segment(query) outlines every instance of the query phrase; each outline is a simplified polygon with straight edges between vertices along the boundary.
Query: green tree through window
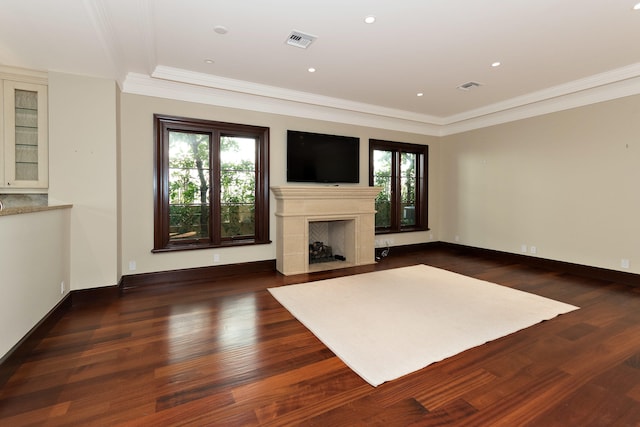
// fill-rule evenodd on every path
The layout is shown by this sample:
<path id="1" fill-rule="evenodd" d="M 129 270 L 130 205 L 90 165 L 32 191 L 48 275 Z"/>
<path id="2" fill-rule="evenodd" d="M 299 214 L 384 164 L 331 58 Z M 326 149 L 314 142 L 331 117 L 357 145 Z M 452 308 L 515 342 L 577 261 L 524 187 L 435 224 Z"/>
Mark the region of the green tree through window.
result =
<path id="1" fill-rule="evenodd" d="M 255 172 L 255 140 L 251 138 L 221 137 L 221 174 L 220 185 L 222 236 L 225 237 L 253 235 L 255 223 Z"/>
<path id="2" fill-rule="evenodd" d="M 209 238 L 209 178 L 210 174 L 209 159 L 210 136 L 206 134 L 190 133 L 178 131 L 169 131 L 169 138 L 169 239 L 173 241 L 190 238 L 195 239 Z"/>
<path id="3" fill-rule="evenodd" d="M 154 251 L 268 242 L 268 128 L 155 115 L 156 143 L 156 195 Z"/>

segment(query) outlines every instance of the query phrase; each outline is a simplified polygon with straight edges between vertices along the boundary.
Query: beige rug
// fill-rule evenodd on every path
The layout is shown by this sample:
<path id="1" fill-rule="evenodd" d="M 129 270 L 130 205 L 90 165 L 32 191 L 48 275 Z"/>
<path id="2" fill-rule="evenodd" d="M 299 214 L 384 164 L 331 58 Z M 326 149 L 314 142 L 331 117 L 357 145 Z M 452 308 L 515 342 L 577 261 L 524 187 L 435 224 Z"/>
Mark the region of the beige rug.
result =
<path id="1" fill-rule="evenodd" d="M 373 386 L 402 376 L 468 349 L 574 310 L 578 307 L 528 293 L 425 265 L 413 266 L 268 289 L 273 296 L 353 370 Z"/>

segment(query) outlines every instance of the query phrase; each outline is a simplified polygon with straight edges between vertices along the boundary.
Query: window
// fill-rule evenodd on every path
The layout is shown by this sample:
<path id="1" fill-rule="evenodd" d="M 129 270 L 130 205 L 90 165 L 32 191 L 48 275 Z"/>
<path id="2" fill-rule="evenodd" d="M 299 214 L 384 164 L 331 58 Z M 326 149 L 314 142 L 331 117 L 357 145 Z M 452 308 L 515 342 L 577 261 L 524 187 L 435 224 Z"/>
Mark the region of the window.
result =
<path id="1" fill-rule="evenodd" d="M 268 165 L 269 128 L 156 115 L 154 119 L 155 139 L 155 186 L 154 251 L 176 250 L 215 247 L 231 245 L 269 243 L 268 214 L 269 210 Z"/>
<path id="2" fill-rule="evenodd" d="M 393 232 L 414 231 L 428 229 L 427 216 L 427 180 L 428 146 L 377 140 L 369 140 L 370 158 L 370 185 L 383 187 L 376 199 L 376 213 L 375 218 L 376 234 Z"/>

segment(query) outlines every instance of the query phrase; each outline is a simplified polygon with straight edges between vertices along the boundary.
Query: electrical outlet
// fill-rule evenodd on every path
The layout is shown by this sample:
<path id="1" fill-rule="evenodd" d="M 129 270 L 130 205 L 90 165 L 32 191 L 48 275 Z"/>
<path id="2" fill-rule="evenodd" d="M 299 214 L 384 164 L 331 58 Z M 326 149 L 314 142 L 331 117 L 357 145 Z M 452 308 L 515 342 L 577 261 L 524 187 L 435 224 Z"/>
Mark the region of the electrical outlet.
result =
<path id="1" fill-rule="evenodd" d="M 521 247 L 521 252 L 523 253 L 527 253 L 528 251 L 527 245 L 526 244 L 522 244 Z"/>
<path id="2" fill-rule="evenodd" d="M 535 246 L 530 246 L 530 248 L 529 249 L 531 254 L 537 254 L 537 247 Z"/>
<path id="3" fill-rule="evenodd" d="M 137 261 L 131 260 L 133 261 L 129 261 L 129 270 L 131 271 L 135 271 L 137 267 L 136 262 Z"/>
<path id="4" fill-rule="evenodd" d="M 220 262 L 220 255 L 216 253 L 216 254 L 213 255 L 213 261 L 217 263 L 218 262 Z"/>
<path id="5" fill-rule="evenodd" d="M 65 291 L 65 284 L 63 280 L 60 284 L 60 289 L 61 295 L 63 295 Z"/>
<path id="6" fill-rule="evenodd" d="M 455 242 L 459 242 L 460 240 L 460 238 L 457 234 L 455 237 Z"/>
<path id="7" fill-rule="evenodd" d="M 630 265 L 629 259 L 622 259 L 621 262 L 621 267 L 627 269 L 631 266 Z"/>

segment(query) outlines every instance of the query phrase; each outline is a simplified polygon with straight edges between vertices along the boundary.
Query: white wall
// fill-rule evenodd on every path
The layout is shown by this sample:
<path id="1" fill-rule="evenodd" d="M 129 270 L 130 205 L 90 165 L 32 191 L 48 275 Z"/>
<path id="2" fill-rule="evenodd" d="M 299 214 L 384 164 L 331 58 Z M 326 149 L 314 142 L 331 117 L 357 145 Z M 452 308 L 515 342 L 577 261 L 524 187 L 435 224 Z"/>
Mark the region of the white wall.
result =
<path id="1" fill-rule="evenodd" d="M 71 290 L 117 285 L 118 279 L 117 183 L 116 128 L 116 83 L 110 80 L 50 72 L 49 77 L 49 163 L 50 179 L 49 198 L 50 202 L 70 203 L 74 206 L 71 213 Z"/>
<path id="2" fill-rule="evenodd" d="M 70 259 L 69 242 L 70 220 L 70 208 L 50 211 L 15 215 L 0 216 L 0 282 L 0 359 L 21 339 L 68 293 L 70 277 L 69 273 Z M 61 291 L 61 282 L 65 285 L 64 295 Z"/>
<path id="3" fill-rule="evenodd" d="M 152 254 L 153 236 L 153 119 L 154 113 L 270 127 L 270 186 L 286 185 L 286 129 L 361 137 L 360 185 L 368 186 L 368 139 L 373 138 L 430 145 L 431 175 L 433 182 L 430 188 L 430 219 L 433 224 L 437 223 L 436 183 L 438 178 L 436 158 L 438 149 L 437 138 L 428 136 L 271 114 L 128 94 L 121 94 L 121 116 L 122 242 L 122 271 L 124 275 L 148 272 L 275 259 L 275 244 L 199 250 Z M 394 239 L 396 244 L 422 243 L 435 233 L 434 229 L 431 233 L 423 232 L 406 234 Z M 275 200 L 271 197 L 270 228 L 271 240 L 275 240 Z M 136 261 L 136 271 L 129 270 L 129 261 Z M 213 263 L 213 254 L 220 255 L 220 263 Z"/>
<path id="4" fill-rule="evenodd" d="M 441 148 L 441 240 L 463 244 L 513 253 L 521 253 L 522 245 L 527 245 L 528 255 L 610 269 L 640 273 L 640 220 L 640 138 L 640 96 L 634 96 L 459 134 L 443 138 Z M 621 259 L 630 260 L 630 269 L 621 268 Z M 536 246 L 536 255 L 530 253 L 530 246 Z"/>
<path id="5" fill-rule="evenodd" d="M 53 204 L 72 204 L 74 208 L 0 217 L 0 308 L 0 358 L 5 354 L 62 299 L 60 283 L 64 281 L 65 291 L 117 285 L 118 279 L 117 181 L 116 133 L 116 86 L 114 81 L 57 73 L 49 73 L 49 202 Z"/>

